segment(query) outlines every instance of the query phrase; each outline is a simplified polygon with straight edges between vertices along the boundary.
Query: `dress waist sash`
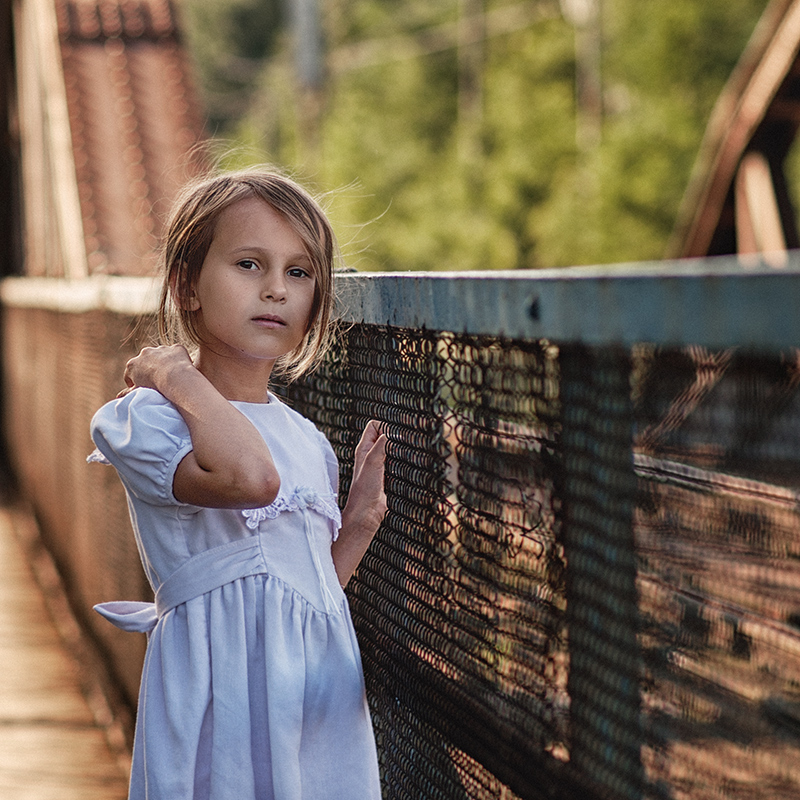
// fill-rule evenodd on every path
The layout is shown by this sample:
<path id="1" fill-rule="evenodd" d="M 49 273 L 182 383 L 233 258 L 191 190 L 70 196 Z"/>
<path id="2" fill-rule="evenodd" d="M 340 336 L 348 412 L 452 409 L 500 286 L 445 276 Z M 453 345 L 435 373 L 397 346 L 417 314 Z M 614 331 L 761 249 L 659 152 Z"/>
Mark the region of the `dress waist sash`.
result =
<path id="1" fill-rule="evenodd" d="M 263 532 L 252 536 L 235 540 L 200 553 L 187 560 L 165 580 L 155 594 L 155 602 L 119 601 L 94 605 L 95 610 L 118 627 L 126 631 L 150 633 L 165 614 L 175 607 L 238 579 L 268 572 L 262 546 Z M 318 512 L 319 495 L 312 489 L 298 487 L 290 500 L 302 515 L 305 534 L 317 577 L 326 612 L 331 613 L 336 611 L 338 604 L 328 585 L 311 526 L 311 515 Z"/>
<path id="2" fill-rule="evenodd" d="M 230 542 L 197 554 L 185 562 L 167 578 L 156 592 L 154 603 L 131 601 L 117 601 L 94 605 L 95 610 L 118 627 L 127 631 L 149 633 L 154 629 L 159 619 L 172 609 L 188 601 L 238 579 L 268 572 L 262 550 L 261 534 Z"/>

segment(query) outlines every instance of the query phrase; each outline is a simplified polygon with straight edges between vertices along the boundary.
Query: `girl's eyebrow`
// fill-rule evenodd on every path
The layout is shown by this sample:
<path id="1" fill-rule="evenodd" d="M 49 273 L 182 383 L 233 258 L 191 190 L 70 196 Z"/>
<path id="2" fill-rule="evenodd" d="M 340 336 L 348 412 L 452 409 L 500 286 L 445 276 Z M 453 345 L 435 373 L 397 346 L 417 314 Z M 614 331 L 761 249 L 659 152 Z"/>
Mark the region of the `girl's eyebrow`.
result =
<path id="1" fill-rule="evenodd" d="M 264 249 L 256 245 L 250 246 L 248 244 L 232 249 L 231 254 L 234 255 L 246 254 L 255 252 L 260 253 L 270 254 L 270 251 Z M 306 252 L 299 252 L 292 254 L 288 254 L 285 258 L 290 261 L 298 261 L 302 260 L 310 263 L 312 261 Z"/>

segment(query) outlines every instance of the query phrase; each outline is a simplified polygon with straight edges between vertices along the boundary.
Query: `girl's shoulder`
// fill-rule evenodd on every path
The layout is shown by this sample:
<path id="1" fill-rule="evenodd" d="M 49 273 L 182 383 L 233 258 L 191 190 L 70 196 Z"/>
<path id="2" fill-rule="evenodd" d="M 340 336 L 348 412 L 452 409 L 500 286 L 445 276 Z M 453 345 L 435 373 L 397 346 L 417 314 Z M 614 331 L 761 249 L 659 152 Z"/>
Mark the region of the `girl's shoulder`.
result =
<path id="1" fill-rule="evenodd" d="M 305 416 L 290 405 L 282 398 L 270 392 L 269 394 L 270 404 L 276 403 L 281 410 L 289 417 L 296 421 L 297 424 L 310 430 L 318 430 L 314 422 Z"/>
<path id="2" fill-rule="evenodd" d="M 301 436 L 314 447 L 317 453 L 321 452 L 324 459 L 331 486 L 334 492 L 338 491 L 339 478 L 338 474 L 339 468 L 337 456 L 326 435 L 316 424 L 274 394 L 270 393 L 270 402 L 269 406 L 279 413 L 284 414 L 287 424 L 280 427 L 284 435 L 294 427 L 295 431 L 300 432 Z"/>
<path id="3" fill-rule="evenodd" d="M 324 436 L 315 423 L 288 404 L 283 398 L 269 391 L 269 403 L 263 404 L 232 401 L 235 406 L 251 419 L 261 418 L 272 421 L 282 416 L 285 421 L 306 433 L 314 438 Z"/>
<path id="4" fill-rule="evenodd" d="M 284 412 L 296 425 L 300 429 L 304 432 L 306 436 L 327 451 L 331 449 L 330 443 L 325 435 L 314 422 L 286 403 L 279 398 L 274 398 L 281 406 Z M 271 403 L 274 397 L 271 394 Z"/>
<path id="5" fill-rule="evenodd" d="M 123 426 L 130 430 L 132 426 L 155 427 L 163 429 L 179 431 L 186 428 L 184 421 L 177 409 L 162 395 L 154 389 L 137 387 L 124 395 L 108 402 L 95 413 L 92 422 L 92 430 L 99 426 Z"/>
<path id="6" fill-rule="evenodd" d="M 111 401 L 100 408 L 92 418 L 91 435 L 97 449 L 89 460 L 109 462 L 116 468 L 126 485 L 136 496 L 154 503 L 177 504 L 172 494 L 172 478 L 179 462 L 192 448 L 191 438 L 187 426 L 177 409 L 157 391 L 144 388 L 136 388 L 122 397 Z"/>
<path id="7" fill-rule="evenodd" d="M 109 450 L 121 457 L 142 458 L 145 452 L 150 459 L 161 455 L 168 457 L 174 452 L 185 448 L 190 442 L 189 430 L 177 409 L 157 391 L 146 388 L 136 388 L 123 396 L 107 403 L 96 412 L 91 422 L 90 430 L 91 436 L 100 451 L 113 462 Z"/>

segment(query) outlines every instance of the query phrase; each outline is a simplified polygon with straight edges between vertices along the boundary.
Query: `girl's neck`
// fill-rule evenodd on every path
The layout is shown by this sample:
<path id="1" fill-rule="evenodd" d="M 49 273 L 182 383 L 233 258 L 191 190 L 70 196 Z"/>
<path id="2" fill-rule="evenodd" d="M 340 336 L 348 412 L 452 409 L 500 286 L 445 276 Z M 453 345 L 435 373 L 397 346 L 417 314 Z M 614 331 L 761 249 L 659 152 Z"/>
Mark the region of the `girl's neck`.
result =
<path id="1" fill-rule="evenodd" d="M 195 359 L 195 366 L 227 400 L 257 403 L 268 403 L 268 384 L 273 364 L 273 361 L 251 361 L 243 362 L 209 352 L 201 348 Z"/>

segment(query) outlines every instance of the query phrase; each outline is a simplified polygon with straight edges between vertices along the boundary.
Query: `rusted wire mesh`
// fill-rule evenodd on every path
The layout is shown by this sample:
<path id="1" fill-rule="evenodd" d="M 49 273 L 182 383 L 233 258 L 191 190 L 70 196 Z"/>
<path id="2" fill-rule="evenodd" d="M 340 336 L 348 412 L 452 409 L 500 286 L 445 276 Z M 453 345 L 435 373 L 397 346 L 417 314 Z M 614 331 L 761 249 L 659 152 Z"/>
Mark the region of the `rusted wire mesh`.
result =
<path id="1" fill-rule="evenodd" d="M 613 798 L 800 797 L 800 522 L 797 498 L 800 408 L 797 355 L 760 355 L 636 347 L 633 352 L 359 325 L 341 337 L 329 363 L 312 378 L 287 390 L 290 401 L 327 431 L 346 466 L 365 421 L 379 418 L 389 436 L 389 513 L 349 592 L 361 644 L 379 741 L 386 798 Z"/>

